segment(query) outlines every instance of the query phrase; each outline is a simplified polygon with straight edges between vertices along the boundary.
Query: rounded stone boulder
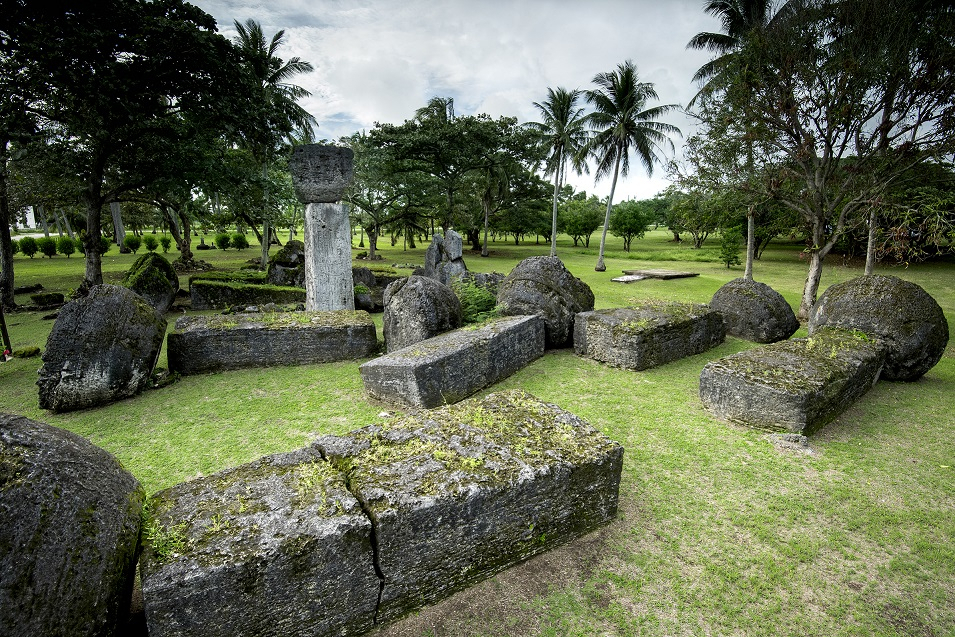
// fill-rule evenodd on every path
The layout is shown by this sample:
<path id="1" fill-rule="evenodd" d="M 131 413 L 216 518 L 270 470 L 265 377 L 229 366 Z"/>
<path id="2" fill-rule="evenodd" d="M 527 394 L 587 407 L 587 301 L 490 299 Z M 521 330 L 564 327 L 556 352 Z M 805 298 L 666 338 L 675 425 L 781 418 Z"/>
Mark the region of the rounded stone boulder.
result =
<path id="1" fill-rule="evenodd" d="M 79 435 L 22 417 L 0 414 L 0 635 L 47 635 L 96 636 L 121 634 L 130 605 L 139 541 L 144 492 L 139 483 L 115 458 Z"/>
<path id="2" fill-rule="evenodd" d="M 559 348 L 570 345 L 573 337 L 575 314 L 593 310 L 595 299 L 593 292 L 587 284 L 572 275 L 557 257 L 537 256 L 524 259 L 508 274 L 500 285 L 497 298 L 498 304 L 505 315 L 540 315 L 545 319 L 546 333 L 546 347 Z"/>
<path id="3" fill-rule="evenodd" d="M 284 247 L 274 254 L 269 260 L 266 276 L 266 283 L 274 285 L 293 287 L 305 287 L 305 246 L 302 241 L 292 240 L 286 243 Z"/>
<path id="4" fill-rule="evenodd" d="M 289 166 L 296 195 L 302 203 L 334 203 L 341 200 L 345 189 L 353 182 L 353 167 L 354 154 L 351 149 L 342 147 L 309 144 L 294 146 Z"/>
<path id="5" fill-rule="evenodd" d="M 727 334 L 758 343 L 772 343 L 787 339 L 794 334 L 799 327 L 799 323 L 792 309 L 783 296 L 766 284 L 743 278 L 737 278 L 722 286 L 714 295 L 710 303 L 710 308 L 722 314 Z"/>
<path id="6" fill-rule="evenodd" d="M 459 327 L 462 323 L 462 311 L 460 302 L 451 288 L 432 278 L 420 276 L 411 276 L 389 284 L 384 293 L 383 333 L 387 352 L 392 352 Z"/>
<path id="7" fill-rule="evenodd" d="M 127 272 L 123 280 L 123 285 L 140 295 L 161 314 L 165 314 L 172 305 L 180 288 L 178 276 L 172 265 L 162 256 L 151 251 L 138 258 Z"/>
<path id="8" fill-rule="evenodd" d="M 937 364 L 943 355 L 949 339 L 949 327 L 943 312 L 936 300 L 917 284 L 892 276 L 868 275 L 829 287 L 813 307 L 810 314 L 809 334 L 825 326 L 857 330 L 879 340 L 886 349 L 886 361 L 880 377 L 889 380 L 916 380 Z"/>
<path id="9" fill-rule="evenodd" d="M 160 352 L 167 325 L 167 320 L 139 295 L 124 287 L 111 285 L 99 285 L 92 288 L 87 296 L 70 302 L 61 309 L 48 338 L 37 383 L 39 390 L 39 407 L 59 412 L 97 406 L 132 396 L 146 388 Z"/>

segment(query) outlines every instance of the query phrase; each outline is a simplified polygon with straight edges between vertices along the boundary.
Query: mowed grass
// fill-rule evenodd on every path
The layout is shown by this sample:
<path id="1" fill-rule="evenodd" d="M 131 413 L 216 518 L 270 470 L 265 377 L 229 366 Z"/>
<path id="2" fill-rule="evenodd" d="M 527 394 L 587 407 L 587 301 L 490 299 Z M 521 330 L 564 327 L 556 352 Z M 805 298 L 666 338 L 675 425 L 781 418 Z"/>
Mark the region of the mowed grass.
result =
<path id="1" fill-rule="evenodd" d="M 578 541 L 542 557 L 379 632 L 388 635 L 955 635 L 955 350 L 951 345 L 940 363 L 920 380 L 910 383 L 882 383 L 810 439 L 813 455 L 776 450 L 761 432 L 719 422 L 703 409 L 697 396 L 699 373 L 706 362 L 756 345 L 732 338 L 714 350 L 651 370 L 630 373 L 576 357 L 571 350 L 553 351 L 490 390 L 521 387 L 586 419 L 626 447 L 618 518 L 587 543 Z M 271 453 L 300 447 L 319 433 L 340 433 L 375 421 L 385 406 L 368 401 L 362 389 L 357 362 L 257 370 L 188 377 L 168 387 L 98 409 L 53 416 L 36 406 L 36 358 L 0 364 L 0 407 L 80 433 L 115 454 L 152 491 Z M 661 230 L 634 242 L 634 260 L 612 239 L 606 273 L 594 273 L 597 235 L 588 250 L 562 241 L 558 255 L 595 291 L 598 307 L 621 306 L 652 298 L 707 302 L 720 285 L 741 274 L 692 249 L 671 243 Z M 806 270 L 797 244 L 772 245 L 755 268 L 756 279 L 770 284 L 797 307 Z M 948 261 L 878 271 L 918 282 L 938 300 L 951 324 L 955 314 L 955 263 Z M 82 274 L 82 259 L 31 260 L 16 258 L 17 283 L 43 282 L 48 288 L 76 287 Z M 522 257 L 548 253 L 547 245 L 492 243 L 490 259 L 464 254 L 471 270 L 508 272 Z M 42 344 L 53 323 L 32 312 L 18 312 L 6 316 L 15 346 Z M 672 267 L 701 273 L 699 277 L 624 285 L 609 282 L 625 268 Z M 823 277 L 823 288 L 862 273 L 831 256 Z M 196 256 L 234 268 L 257 254 L 254 248 L 243 253 L 207 251 Z M 385 263 L 422 263 L 424 250 L 392 249 L 382 240 Z M 115 280 L 133 258 L 114 254 L 105 277 Z M 567 575 L 546 559 L 582 564 Z"/>

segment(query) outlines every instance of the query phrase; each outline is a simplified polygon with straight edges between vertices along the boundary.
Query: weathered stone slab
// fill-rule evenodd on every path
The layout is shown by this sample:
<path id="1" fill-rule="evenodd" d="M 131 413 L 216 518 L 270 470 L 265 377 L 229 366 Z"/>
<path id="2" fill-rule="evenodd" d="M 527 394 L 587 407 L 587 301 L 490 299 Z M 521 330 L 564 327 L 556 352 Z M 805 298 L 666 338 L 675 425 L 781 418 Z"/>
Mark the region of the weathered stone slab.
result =
<path id="1" fill-rule="evenodd" d="M 359 368 L 366 391 L 373 397 L 390 403 L 429 408 L 456 402 L 505 378 L 544 354 L 544 322 L 539 316 L 517 316 L 497 319 L 477 327 L 465 327 L 425 340 L 367 362 Z"/>
<path id="2" fill-rule="evenodd" d="M 370 520 L 346 488 L 341 474 L 310 449 L 269 456 L 249 464 L 175 486 L 155 495 L 150 501 L 151 515 L 140 565 L 145 612 L 150 637 L 232 637 L 240 635 L 287 637 L 358 635 L 372 628 L 380 586 L 374 567 Z"/>
<path id="3" fill-rule="evenodd" d="M 289 161 L 289 170 L 292 176 L 293 185 L 297 198 L 303 203 L 333 203 L 341 200 L 345 189 L 352 183 L 354 175 L 354 153 L 350 148 L 317 144 L 293 145 L 292 155 Z"/>
<path id="4" fill-rule="evenodd" d="M 139 483 L 113 456 L 76 434 L 22 417 L 0 414 L 0 636 L 62 635 L 95 637 L 118 634 L 128 613 L 133 586 L 144 493 Z"/>
<path id="5" fill-rule="evenodd" d="M 719 418 L 758 428 L 805 434 L 811 433 L 834 419 L 872 387 L 877 382 L 885 357 L 883 348 L 876 342 L 860 334 L 828 327 L 807 338 L 789 340 L 742 352 L 707 364 L 701 372 L 699 394 L 704 406 Z"/>
<path id="6" fill-rule="evenodd" d="M 124 276 L 123 285 L 141 296 L 161 314 L 165 314 L 173 304 L 180 287 L 178 276 L 175 270 L 166 258 L 153 252 L 147 252 L 136 259 L 136 260 Z"/>
<path id="7" fill-rule="evenodd" d="M 648 277 L 637 275 L 631 275 L 627 274 L 629 275 L 625 275 L 611 279 L 612 282 L 626 283 L 630 283 L 639 281 L 643 280 Z"/>
<path id="8" fill-rule="evenodd" d="M 377 562 L 384 580 L 378 619 L 386 622 L 439 599 L 510 566 L 612 521 L 616 513 L 623 448 L 572 414 L 521 391 L 507 391 L 436 410 L 403 416 L 340 437 L 324 437 L 315 442 L 325 457 L 348 473 L 348 483 L 374 522 L 377 547 Z"/>
<path id="9" fill-rule="evenodd" d="M 167 324 L 166 320 L 140 296 L 127 288 L 111 285 L 99 285 L 92 288 L 87 296 L 68 303 L 61 310 L 48 338 L 42 358 L 44 363 L 38 374 L 39 404 L 41 408 L 60 412 L 101 405 L 132 396 L 146 388 L 160 351 Z"/>
<path id="10" fill-rule="evenodd" d="M 644 278 L 654 278 L 666 280 L 680 278 L 686 278 L 699 276 L 699 273 L 680 271 L 669 269 L 635 269 L 621 271 L 626 275 L 640 276 Z"/>
<path id="11" fill-rule="evenodd" d="M 337 311 L 333 312 L 277 312 L 184 317 L 177 320 L 175 332 L 170 333 L 167 339 L 167 356 L 170 370 L 188 374 L 245 368 L 321 363 L 370 357 L 378 350 L 375 326 L 368 313 L 361 311 Z"/>
<path id="12" fill-rule="evenodd" d="M 269 303 L 304 303 L 306 299 L 305 289 L 262 284 L 197 279 L 190 282 L 190 305 L 193 310 L 223 309 L 239 305 L 259 305 Z"/>
<path id="13" fill-rule="evenodd" d="M 305 265 L 306 259 L 304 242 L 296 240 L 291 240 L 283 247 L 270 257 L 265 279 L 268 284 L 287 287 L 305 287 Z"/>
<path id="14" fill-rule="evenodd" d="M 437 280 L 429 277 L 412 275 L 389 284 L 383 295 L 384 306 L 383 333 L 386 351 L 392 352 L 462 326 L 462 309 L 460 301 L 451 288 Z"/>
<path id="15" fill-rule="evenodd" d="M 636 307 L 597 310 L 578 314 L 575 321 L 574 346 L 577 354 L 616 366 L 633 370 L 643 370 L 703 352 L 722 343 L 726 337 L 722 316 L 703 304 L 653 302 Z"/>

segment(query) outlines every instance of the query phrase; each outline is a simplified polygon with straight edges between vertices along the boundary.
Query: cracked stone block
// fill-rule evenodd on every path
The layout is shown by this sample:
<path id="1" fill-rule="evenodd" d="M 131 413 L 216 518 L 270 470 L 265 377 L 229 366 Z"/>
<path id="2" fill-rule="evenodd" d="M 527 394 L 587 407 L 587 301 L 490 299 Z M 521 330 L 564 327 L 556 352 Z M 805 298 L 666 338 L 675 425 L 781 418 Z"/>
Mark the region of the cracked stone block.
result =
<path id="1" fill-rule="evenodd" d="M 245 368 L 322 363 L 371 357 L 378 349 L 375 324 L 366 312 L 341 310 L 328 312 L 280 312 L 184 317 L 177 320 L 176 330 L 167 336 L 167 354 L 170 370 L 185 374 L 191 374 Z"/>
<path id="2" fill-rule="evenodd" d="M 804 434 L 809 434 L 833 420 L 872 387 L 878 380 L 886 356 L 883 347 L 862 333 L 830 328 L 820 330 L 811 337 L 778 342 L 767 346 L 745 351 L 707 364 L 701 373 L 699 393 L 702 404 L 717 417 L 756 428 Z"/>
<path id="3" fill-rule="evenodd" d="M 616 514 L 623 448 L 574 415 L 520 390 L 495 393 L 438 409 L 399 416 L 340 437 L 326 436 L 315 441 L 323 456 L 347 474 L 348 485 L 374 523 L 378 568 L 384 579 L 378 616 L 379 622 L 390 621 L 424 605 L 432 603 L 530 557 L 612 521 Z"/>
<path id="4" fill-rule="evenodd" d="M 722 316 L 705 305 L 673 302 L 648 302 L 640 306 L 590 311 L 577 314 L 574 325 L 574 346 L 576 354 L 629 370 L 644 370 L 706 351 L 722 343 L 726 337 Z"/>
<path id="5" fill-rule="evenodd" d="M 544 354 L 545 337 L 543 319 L 537 316 L 516 316 L 497 319 L 476 327 L 463 327 L 419 342 L 369 361 L 359 368 L 367 394 L 377 399 L 396 404 L 428 408 L 454 403 L 509 376 Z"/>
<path id="6" fill-rule="evenodd" d="M 238 635 L 301 637 L 357 635 L 372 629 L 381 585 L 374 568 L 371 523 L 347 488 L 340 473 L 309 448 L 272 456 L 220 473 L 176 485 L 152 497 L 140 567 L 145 614 L 150 637 L 234 637 Z"/>

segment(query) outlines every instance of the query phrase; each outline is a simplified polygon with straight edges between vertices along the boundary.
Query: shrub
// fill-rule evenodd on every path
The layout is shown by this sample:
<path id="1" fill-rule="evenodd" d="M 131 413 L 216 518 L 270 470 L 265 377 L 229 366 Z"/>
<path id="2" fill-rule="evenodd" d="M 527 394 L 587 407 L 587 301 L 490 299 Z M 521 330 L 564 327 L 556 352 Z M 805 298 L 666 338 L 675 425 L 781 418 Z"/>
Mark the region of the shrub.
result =
<path id="1" fill-rule="evenodd" d="M 163 236 L 159 238 L 162 249 L 164 253 L 168 253 L 171 246 L 171 238 L 167 236 Z"/>
<path id="2" fill-rule="evenodd" d="M 38 245 L 36 239 L 30 236 L 22 238 L 19 242 L 19 246 L 22 253 L 31 258 L 38 252 Z"/>
<path id="3" fill-rule="evenodd" d="M 248 240 L 244 234 L 238 232 L 231 236 L 232 247 L 238 250 L 242 250 L 248 248 L 249 244 Z"/>
<path id="4" fill-rule="evenodd" d="M 100 240 L 101 246 L 101 254 L 106 254 L 109 250 L 112 244 L 111 240 L 105 236 L 101 236 Z"/>
<path id="5" fill-rule="evenodd" d="M 20 248 L 19 241 L 15 239 L 13 239 L 12 241 L 11 239 L 12 253 L 15 255 L 19 253 L 20 252 Z"/>
<path id="6" fill-rule="evenodd" d="M 219 233 L 215 235 L 215 236 L 213 241 L 216 247 L 221 250 L 227 250 L 231 245 L 231 236 L 227 233 Z"/>
<path id="7" fill-rule="evenodd" d="M 57 241 L 51 237 L 44 237 L 37 239 L 36 243 L 39 250 L 42 254 L 50 258 L 56 255 L 57 251 Z"/>
<path id="8" fill-rule="evenodd" d="M 133 234 L 130 234 L 125 237 L 124 242 L 124 246 L 135 254 L 136 254 L 141 246 L 141 238 Z"/>
<path id="9" fill-rule="evenodd" d="M 727 269 L 734 265 L 741 265 L 741 260 L 739 256 L 743 240 L 741 231 L 737 228 L 731 228 L 722 230 L 720 249 L 720 261 L 726 264 Z"/>
<path id="10" fill-rule="evenodd" d="M 458 279 L 453 281 L 451 286 L 461 304 L 462 312 L 462 323 L 469 324 L 481 322 L 497 315 L 495 295 L 485 288 L 474 284 L 470 279 Z"/>
<path id="11" fill-rule="evenodd" d="M 158 240 L 155 236 L 151 235 L 144 236 L 142 241 L 143 245 L 149 252 L 153 252 L 157 249 L 159 244 Z"/>
<path id="12" fill-rule="evenodd" d="M 370 294 L 371 290 L 366 286 L 362 284 L 354 285 L 354 295 Z"/>
<path id="13" fill-rule="evenodd" d="M 76 252 L 76 242 L 71 238 L 67 236 L 62 236 L 57 239 L 56 244 L 56 251 L 64 255 L 68 258 L 74 253 Z"/>

